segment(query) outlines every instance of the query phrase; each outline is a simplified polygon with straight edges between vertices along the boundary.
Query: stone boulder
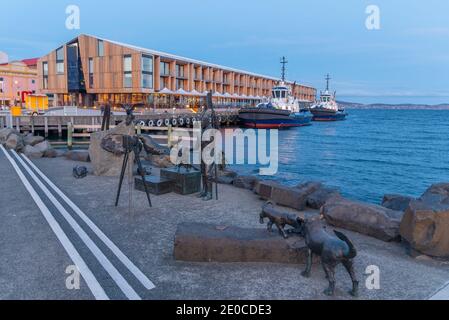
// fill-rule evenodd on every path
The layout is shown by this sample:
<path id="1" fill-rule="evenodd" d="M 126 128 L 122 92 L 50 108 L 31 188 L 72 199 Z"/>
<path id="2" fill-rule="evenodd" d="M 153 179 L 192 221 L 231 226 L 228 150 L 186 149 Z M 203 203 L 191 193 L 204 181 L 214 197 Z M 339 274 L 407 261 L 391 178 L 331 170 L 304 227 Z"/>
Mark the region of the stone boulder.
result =
<path id="1" fill-rule="evenodd" d="M 5 147 L 8 149 L 14 150 L 19 152 L 22 151 L 25 146 L 22 135 L 14 133 L 11 133 L 8 137 L 5 143 Z"/>
<path id="2" fill-rule="evenodd" d="M 409 246 L 412 251 L 419 252 L 429 256 L 436 257 L 449 258 L 449 184 L 444 183 L 442 184 L 436 184 L 430 187 L 419 199 L 411 201 L 404 214 L 400 227 L 400 233 L 405 243 Z"/>
<path id="3" fill-rule="evenodd" d="M 123 155 L 109 152 L 103 149 L 102 145 L 103 139 L 108 136 L 135 135 L 135 129 L 133 125 L 127 126 L 125 122 L 122 122 L 116 127 L 110 130 L 91 134 L 91 138 L 89 150 L 90 159 L 93 167 L 93 174 L 99 176 L 116 176 L 120 175 L 121 169 L 123 162 Z M 130 153 L 129 160 L 130 164 L 134 163 L 134 154 Z"/>
<path id="4" fill-rule="evenodd" d="M 251 229 L 195 223 L 184 223 L 179 225 L 175 236 L 174 251 L 175 260 L 193 262 L 246 263 L 252 263 L 256 262 L 271 263 L 304 264 L 307 259 L 307 248 L 303 239 L 299 237 L 291 237 L 288 239 L 283 239 L 277 232 L 269 233 L 265 228 Z"/>
<path id="5" fill-rule="evenodd" d="M 54 149 L 49 149 L 44 152 L 43 157 L 48 158 L 57 158 L 59 155 L 58 151 Z"/>
<path id="6" fill-rule="evenodd" d="M 250 190 L 254 190 L 255 185 L 258 179 L 257 177 L 253 176 L 236 176 L 233 181 L 233 185 L 238 188 Z"/>
<path id="7" fill-rule="evenodd" d="M 405 211 L 408 207 L 411 201 L 415 200 L 414 198 L 407 196 L 391 194 L 388 194 L 383 197 L 382 204 L 382 206 L 393 210 L 400 211 Z"/>
<path id="8" fill-rule="evenodd" d="M 40 150 L 34 146 L 28 145 L 26 145 L 23 150 L 23 153 L 28 157 L 34 159 L 42 158 L 44 153 Z"/>
<path id="9" fill-rule="evenodd" d="M 278 184 L 272 186 L 271 197 L 270 199 L 277 204 L 283 206 L 292 208 L 301 211 L 305 210 L 307 203 L 307 192 L 303 189 L 292 187 L 290 187 Z"/>
<path id="10" fill-rule="evenodd" d="M 443 204 L 449 204 L 449 183 L 439 183 L 431 186 L 420 198 L 423 202 L 424 201 L 428 203 Z"/>
<path id="11" fill-rule="evenodd" d="M 53 149 L 53 148 L 50 143 L 46 140 L 44 141 L 43 141 L 34 145 L 34 149 L 35 148 L 44 154 L 46 152 Z"/>
<path id="12" fill-rule="evenodd" d="M 403 214 L 403 212 L 392 210 L 381 206 L 353 201 L 351 201 L 341 197 L 337 197 L 327 202 L 322 208 L 322 212 L 327 222 L 334 226 L 364 234 L 387 242 L 399 240 L 399 228 Z"/>
<path id="13" fill-rule="evenodd" d="M 262 198 L 262 199 L 267 200 L 271 199 L 272 191 L 273 187 L 279 185 L 279 184 L 274 181 L 268 180 L 258 180 L 255 184 L 254 188 L 254 192 Z"/>
<path id="14" fill-rule="evenodd" d="M 34 146 L 38 144 L 43 142 L 45 140 L 44 137 L 38 136 L 34 136 L 33 134 L 29 134 L 25 136 L 24 141 L 25 145 L 29 145 Z"/>
<path id="15" fill-rule="evenodd" d="M 233 178 L 229 176 L 218 176 L 217 181 L 218 184 L 228 185 L 232 185 L 234 181 L 234 178 Z"/>
<path id="16" fill-rule="evenodd" d="M 314 181 L 310 181 L 297 185 L 295 188 L 301 191 L 301 192 L 309 195 L 317 190 L 322 187 L 322 183 Z"/>
<path id="17" fill-rule="evenodd" d="M 72 151 L 68 151 L 66 154 L 65 152 L 65 158 L 68 160 L 80 162 L 89 162 L 90 160 L 90 154 L 88 151 L 80 150 L 76 150 Z"/>
<path id="18" fill-rule="evenodd" d="M 6 143 L 7 140 L 11 134 L 21 135 L 20 134 L 17 130 L 16 130 L 12 128 L 5 128 L 0 130 L 0 143 L 2 144 Z"/>
<path id="19" fill-rule="evenodd" d="M 285 186 L 274 181 L 266 180 L 255 182 L 254 189 L 255 193 L 259 195 L 262 199 L 267 200 L 271 200 L 277 204 L 299 210 L 301 211 L 305 209 L 307 205 L 308 197 L 317 190 L 321 187 L 321 183 L 315 182 L 310 182 L 304 183 L 294 187 Z"/>
<path id="20" fill-rule="evenodd" d="M 319 185 L 321 186 L 316 190 L 307 196 L 307 206 L 313 209 L 317 209 L 318 210 L 322 208 L 327 202 L 336 198 L 341 198 L 341 195 L 338 189 L 329 187 L 323 185 Z"/>
<path id="21" fill-rule="evenodd" d="M 238 175 L 237 173 L 229 169 L 224 169 L 226 170 L 220 170 L 218 171 L 218 175 L 217 182 L 220 184 L 225 184 L 229 185 L 233 184 L 233 183 L 235 179 Z"/>

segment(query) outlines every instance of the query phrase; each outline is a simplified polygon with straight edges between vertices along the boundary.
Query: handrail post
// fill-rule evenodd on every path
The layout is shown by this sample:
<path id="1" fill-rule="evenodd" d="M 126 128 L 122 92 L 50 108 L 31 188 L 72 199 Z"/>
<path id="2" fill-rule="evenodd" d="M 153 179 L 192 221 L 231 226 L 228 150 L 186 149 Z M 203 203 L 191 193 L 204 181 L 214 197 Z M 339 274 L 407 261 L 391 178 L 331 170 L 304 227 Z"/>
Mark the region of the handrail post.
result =
<path id="1" fill-rule="evenodd" d="M 68 122 L 67 127 L 67 146 L 69 150 L 71 150 L 73 146 L 73 124 L 70 122 Z"/>
<path id="2" fill-rule="evenodd" d="M 167 144 L 168 148 L 171 148 L 172 144 L 172 128 L 171 123 L 168 127 L 168 140 Z"/>

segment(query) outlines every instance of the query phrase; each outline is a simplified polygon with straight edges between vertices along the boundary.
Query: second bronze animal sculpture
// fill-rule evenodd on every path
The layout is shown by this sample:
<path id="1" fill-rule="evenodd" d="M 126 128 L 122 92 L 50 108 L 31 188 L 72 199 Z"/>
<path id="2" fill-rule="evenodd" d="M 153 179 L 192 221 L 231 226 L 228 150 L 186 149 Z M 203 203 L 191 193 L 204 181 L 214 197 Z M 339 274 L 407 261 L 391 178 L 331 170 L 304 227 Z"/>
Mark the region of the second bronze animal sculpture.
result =
<path id="1" fill-rule="evenodd" d="M 301 221 L 294 215 L 280 212 L 275 208 L 273 203 L 269 201 L 263 206 L 262 211 L 260 215 L 260 223 L 263 224 L 266 217 L 269 221 L 267 227 L 269 232 L 272 232 L 273 224 L 278 228 L 279 232 L 285 239 L 289 237 L 285 229 L 287 225 L 291 226 L 295 229 L 292 230 L 299 230 L 301 227 Z"/>
<path id="2" fill-rule="evenodd" d="M 308 250 L 307 269 L 301 274 L 305 277 L 310 277 L 312 265 L 313 255 L 317 255 L 321 257 L 322 266 L 329 282 L 329 287 L 323 292 L 330 296 L 334 295 L 335 289 L 335 267 L 341 263 L 345 267 L 351 278 L 353 286 L 350 294 L 356 298 L 358 295 L 359 282 L 355 273 L 353 259 L 357 256 L 357 252 L 351 241 L 342 233 L 335 230 L 333 235 L 327 232 L 325 227 L 321 219 L 313 219 L 309 220 L 305 219 L 302 223 L 303 233 Z"/>

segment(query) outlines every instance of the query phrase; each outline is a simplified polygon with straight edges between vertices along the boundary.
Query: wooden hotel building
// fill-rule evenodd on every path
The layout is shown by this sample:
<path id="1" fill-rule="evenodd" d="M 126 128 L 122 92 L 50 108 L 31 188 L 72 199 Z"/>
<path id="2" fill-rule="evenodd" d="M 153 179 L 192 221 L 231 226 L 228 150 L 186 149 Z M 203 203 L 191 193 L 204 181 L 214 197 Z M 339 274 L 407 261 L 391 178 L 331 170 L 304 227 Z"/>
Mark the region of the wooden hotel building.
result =
<path id="1" fill-rule="evenodd" d="M 121 43 L 87 35 L 81 35 L 38 60 L 38 85 L 41 92 L 54 95 L 54 104 L 61 106 L 66 105 L 91 106 L 109 103 L 114 105 L 124 103 L 142 103 L 153 108 L 192 107 L 202 105 L 206 91 L 213 90 L 215 103 L 220 106 L 231 106 L 254 105 L 269 98 L 272 87 L 278 83 L 279 79 L 209 63 Z M 316 89 L 304 85 L 292 83 L 295 97 L 305 101 L 315 101 Z"/>

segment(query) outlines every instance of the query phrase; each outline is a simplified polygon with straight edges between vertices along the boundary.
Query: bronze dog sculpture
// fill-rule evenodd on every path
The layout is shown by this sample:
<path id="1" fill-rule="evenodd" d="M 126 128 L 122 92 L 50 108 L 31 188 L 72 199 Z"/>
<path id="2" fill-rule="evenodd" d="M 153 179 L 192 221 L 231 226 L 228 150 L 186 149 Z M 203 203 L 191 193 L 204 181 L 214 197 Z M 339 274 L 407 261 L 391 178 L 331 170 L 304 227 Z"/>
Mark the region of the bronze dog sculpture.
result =
<path id="1" fill-rule="evenodd" d="M 151 136 L 142 134 L 138 136 L 143 145 L 144 150 L 148 153 L 146 154 L 155 155 L 170 155 L 170 150 L 168 147 L 160 145 L 160 144 L 155 141 Z"/>
<path id="2" fill-rule="evenodd" d="M 285 229 L 285 226 L 289 225 L 296 229 L 301 229 L 301 220 L 294 215 L 289 214 L 285 213 L 282 213 L 274 208 L 274 204 L 271 202 L 267 202 L 263 207 L 260 216 L 260 223 L 263 224 L 266 217 L 269 221 L 267 226 L 268 232 L 273 232 L 273 224 L 278 228 L 280 234 L 286 239 L 289 238 Z"/>
<path id="3" fill-rule="evenodd" d="M 310 277 L 312 265 L 313 254 L 319 255 L 321 258 L 322 265 L 329 283 L 329 287 L 323 292 L 329 296 L 333 296 L 335 291 L 335 269 L 337 265 L 341 263 L 350 275 L 353 285 L 352 291 L 349 292 L 353 297 L 358 297 L 358 289 L 359 283 L 356 277 L 353 263 L 353 259 L 357 256 L 357 252 L 354 246 L 348 238 L 343 234 L 335 230 L 333 235 L 329 234 L 321 220 L 316 219 L 314 220 L 303 220 L 302 229 L 306 244 L 308 248 L 308 256 L 306 269 L 301 275 L 305 277 Z"/>

